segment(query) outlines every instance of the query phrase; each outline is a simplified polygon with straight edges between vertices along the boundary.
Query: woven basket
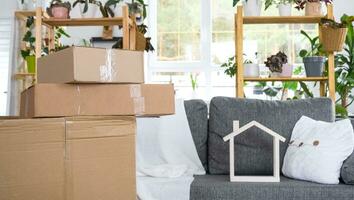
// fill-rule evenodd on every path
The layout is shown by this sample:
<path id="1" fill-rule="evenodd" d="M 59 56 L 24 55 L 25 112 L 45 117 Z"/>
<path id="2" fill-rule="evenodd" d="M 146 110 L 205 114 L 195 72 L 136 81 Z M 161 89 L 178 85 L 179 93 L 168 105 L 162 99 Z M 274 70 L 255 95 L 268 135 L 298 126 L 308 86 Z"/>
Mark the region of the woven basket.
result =
<path id="1" fill-rule="evenodd" d="M 137 31 L 136 38 L 136 50 L 139 51 L 144 51 L 146 47 L 146 40 L 144 36 L 144 34 L 140 33 L 142 32 Z"/>
<path id="2" fill-rule="evenodd" d="M 343 50 L 343 46 L 345 41 L 348 29 L 346 28 L 334 28 L 326 26 L 321 26 L 321 34 L 323 47 L 326 52 L 330 52 L 341 51 Z"/>

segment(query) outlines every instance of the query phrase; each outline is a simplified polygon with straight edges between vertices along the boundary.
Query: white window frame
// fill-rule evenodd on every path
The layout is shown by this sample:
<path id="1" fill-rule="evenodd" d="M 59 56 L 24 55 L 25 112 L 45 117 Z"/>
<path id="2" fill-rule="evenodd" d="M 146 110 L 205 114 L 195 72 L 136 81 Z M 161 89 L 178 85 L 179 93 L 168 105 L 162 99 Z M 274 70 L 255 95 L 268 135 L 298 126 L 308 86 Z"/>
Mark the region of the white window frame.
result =
<path id="1" fill-rule="evenodd" d="M 187 72 L 185 73 L 194 72 L 203 72 L 205 75 L 207 91 L 210 91 L 212 81 L 211 80 L 211 73 L 217 69 L 217 65 L 213 64 L 211 60 L 211 53 L 212 31 L 212 21 L 211 4 L 211 0 L 201 0 L 201 7 L 200 40 L 200 54 L 201 56 L 199 61 L 158 61 L 156 51 L 148 54 L 148 70 L 147 81 L 152 82 L 151 77 L 152 73 L 157 72 Z M 149 15 L 148 19 L 149 29 L 149 33 L 152 39 L 152 44 L 157 48 L 157 6 L 158 0 L 149 0 Z"/>

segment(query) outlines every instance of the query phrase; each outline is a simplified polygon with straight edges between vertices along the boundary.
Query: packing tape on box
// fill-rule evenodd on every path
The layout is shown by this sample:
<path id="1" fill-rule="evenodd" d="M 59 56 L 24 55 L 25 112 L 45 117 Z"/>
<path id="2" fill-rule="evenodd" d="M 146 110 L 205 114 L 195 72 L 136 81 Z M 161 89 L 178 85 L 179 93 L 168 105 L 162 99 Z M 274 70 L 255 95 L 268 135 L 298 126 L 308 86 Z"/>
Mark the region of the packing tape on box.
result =
<path id="1" fill-rule="evenodd" d="M 112 82 L 117 75 L 117 67 L 116 65 L 114 51 L 111 49 L 106 49 L 106 55 L 105 64 L 100 66 L 100 80 L 103 82 Z"/>
<path id="2" fill-rule="evenodd" d="M 80 86 L 78 85 L 76 86 L 77 90 L 77 95 L 78 95 L 76 99 L 78 100 L 77 111 L 77 112 L 78 117 L 81 113 L 81 103 L 80 94 L 81 96 Z"/>
<path id="3" fill-rule="evenodd" d="M 137 115 L 143 115 L 145 112 L 145 99 L 141 94 L 141 86 L 139 85 L 131 85 L 130 88 L 130 95 L 132 99 L 133 97 L 134 109 L 134 113 Z"/>

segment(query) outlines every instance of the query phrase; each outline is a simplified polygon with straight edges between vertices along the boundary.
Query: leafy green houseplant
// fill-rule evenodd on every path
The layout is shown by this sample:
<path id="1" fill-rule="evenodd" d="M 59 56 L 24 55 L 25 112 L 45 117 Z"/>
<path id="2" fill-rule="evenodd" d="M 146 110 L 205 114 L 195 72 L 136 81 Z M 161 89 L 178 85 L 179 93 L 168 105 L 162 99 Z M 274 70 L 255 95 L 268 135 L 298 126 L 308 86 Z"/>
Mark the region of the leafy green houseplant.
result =
<path id="1" fill-rule="evenodd" d="M 71 9 L 71 5 L 70 2 L 64 2 L 61 0 L 52 0 L 50 4 L 50 6 L 47 10 L 48 15 L 54 18 L 61 19 L 66 19 L 70 18 L 70 16 L 69 14 Z"/>
<path id="2" fill-rule="evenodd" d="M 243 64 L 244 68 L 244 76 L 247 77 L 259 77 L 260 72 L 259 71 L 259 66 L 257 63 L 253 63 L 251 60 L 247 59 L 245 59 Z M 228 58 L 227 62 L 223 63 L 220 67 L 224 69 L 224 73 L 231 77 L 235 76 L 237 69 L 236 63 L 235 60 L 235 56 L 231 56 L 233 57 Z M 257 57 L 257 54 L 256 55 Z"/>
<path id="3" fill-rule="evenodd" d="M 309 50 L 303 49 L 300 51 L 299 56 L 303 58 L 303 60 L 306 72 L 307 77 L 322 77 L 323 75 L 326 59 L 323 55 L 324 53 L 322 49 L 322 45 L 319 40 L 318 36 L 313 38 L 308 35 L 305 31 L 301 30 L 301 34 L 307 38 L 310 44 L 310 48 Z"/>
<path id="4" fill-rule="evenodd" d="M 26 61 L 27 67 L 27 72 L 30 73 L 35 73 L 36 60 L 35 51 L 35 38 L 32 33 L 31 30 L 33 27 L 34 21 L 34 17 L 28 17 L 26 21 L 26 30 L 27 30 L 22 40 L 25 44 L 25 49 L 23 49 L 21 50 L 21 54 L 22 58 Z"/>
<path id="5" fill-rule="evenodd" d="M 337 101 L 336 110 L 337 114 L 341 115 L 343 117 L 348 116 L 348 112 L 347 110 L 350 105 L 354 102 L 354 97 L 352 93 L 352 89 L 354 89 L 354 31 L 352 23 L 347 23 L 348 32 L 346 36 L 344 50 L 343 52 L 336 55 L 335 58 L 336 67 L 335 71 L 336 81 L 336 91 L 340 97 Z M 342 19 L 349 17 L 344 15 Z"/>

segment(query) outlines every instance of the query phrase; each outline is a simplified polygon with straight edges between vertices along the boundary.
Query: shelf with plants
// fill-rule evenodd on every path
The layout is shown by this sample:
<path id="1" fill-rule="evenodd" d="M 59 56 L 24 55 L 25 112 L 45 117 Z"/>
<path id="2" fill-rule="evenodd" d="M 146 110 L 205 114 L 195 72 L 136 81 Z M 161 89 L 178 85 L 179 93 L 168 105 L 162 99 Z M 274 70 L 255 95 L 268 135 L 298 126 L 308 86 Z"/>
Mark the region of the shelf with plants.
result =
<path id="1" fill-rule="evenodd" d="M 23 21 L 27 24 L 31 19 L 31 26 L 27 26 L 27 33 L 23 39 L 26 45 L 22 45 L 21 53 L 26 63 L 34 64 L 34 68 L 25 67 L 19 71 L 29 74 L 35 74 L 36 70 L 36 59 L 44 55 L 63 49 L 62 45 L 58 46 L 57 35 L 59 30 L 59 35 L 67 35 L 62 27 L 71 26 L 103 26 L 102 38 L 109 39 L 113 39 L 113 26 L 117 26 L 122 29 L 123 36 L 117 40 L 116 44 L 112 48 L 132 50 L 154 50 L 150 43 L 150 38 L 144 37 L 148 27 L 142 23 L 146 16 L 146 5 L 143 0 L 134 0 L 130 3 L 126 4 L 121 0 L 110 0 L 106 1 L 94 0 L 75 0 L 73 4 L 60 0 L 52 0 L 49 7 L 45 11 L 40 8 L 29 11 L 16 11 L 15 15 L 17 19 Z M 71 8 L 79 5 L 82 18 L 70 18 L 70 14 Z M 36 76 L 19 75 L 17 77 L 25 79 L 32 76 L 36 80 Z M 96 11 L 101 13 L 102 17 L 96 17 Z M 33 60 L 34 57 L 34 62 L 28 62 L 28 60 Z M 44 31 L 46 34 L 44 37 Z M 23 66 L 29 66 L 27 64 Z"/>
<path id="2" fill-rule="evenodd" d="M 325 61 L 320 60 L 322 67 L 321 73 L 315 71 L 314 75 L 307 73 L 308 77 L 292 76 L 292 66 L 290 70 L 287 70 L 291 73 L 287 75 L 282 75 L 283 68 L 287 63 L 287 56 L 281 52 L 275 55 L 270 56 L 265 63 L 266 65 L 272 73 L 269 77 L 254 76 L 250 77 L 245 76 L 245 67 L 248 65 L 244 62 L 243 43 L 243 37 L 244 25 L 249 24 L 320 24 L 324 18 L 329 19 L 333 19 L 333 8 L 331 4 L 327 4 L 327 15 L 323 15 L 322 13 L 315 14 L 314 16 L 290 16 L 291 12 L 288 16 L 248 16 L 250 15 L 244 16 L 244 11 L 248 10 L 242 6 L 237 6 L 237 10 L 235 16 L 235 46 L 236 54 L 235 65 L 238 67 L 235 69 L 236 81 L 236 96 L 239 98 L 244 98 L 244 88 L 245 82 L 277 82 L 275 81 L 284 82 L 306 82 L 311 81 L 320 83 L 320 95 L 325 96 L 328 90 L 329 97 L 335 100 L 335 85 L 334 62 L 334 51 L 328 51 L 326 54 L 327 58 L 327 68 L 326 75 L 323 75 Z M 305 61 L 309 57 L 317 57 L 318 53 L 312 55 L 314 49 L 308 52 L 302 52 Z M 321 27 L 319 25 L 319 37 L 316 38 L 316 44 L 322 42 Z M 311 67 L 316 66 L 316 64 L 310 62 L 304 64 Z M 275 2 L 270 0 L 266 2 L 266 8 L 270 6 L 268 2 Z M 313 48 L 319 48 L 318 46 L 314 46 L 311 44 Z"/>

